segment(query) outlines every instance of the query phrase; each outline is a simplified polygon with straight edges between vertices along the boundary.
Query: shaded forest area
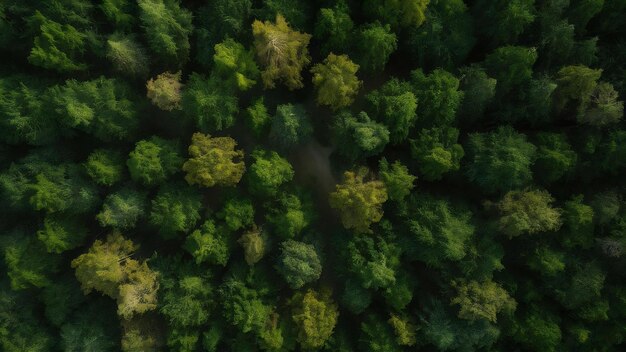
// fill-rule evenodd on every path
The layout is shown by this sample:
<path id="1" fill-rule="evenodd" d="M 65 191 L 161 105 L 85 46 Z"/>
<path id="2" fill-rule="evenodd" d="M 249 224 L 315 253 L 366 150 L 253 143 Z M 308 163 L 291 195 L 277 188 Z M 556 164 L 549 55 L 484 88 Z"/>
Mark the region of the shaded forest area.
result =
<path id="1" fill-rule="evenodd" d="M 0 11 L 0 350 L 10 352 L 200 351 L 273 352 L 302 351 L 365 352 L 440 351 L 623 351 L 626 337 L 626 129 L 623 118 L 626 93 L 626 0 L 1 0 Z"/>

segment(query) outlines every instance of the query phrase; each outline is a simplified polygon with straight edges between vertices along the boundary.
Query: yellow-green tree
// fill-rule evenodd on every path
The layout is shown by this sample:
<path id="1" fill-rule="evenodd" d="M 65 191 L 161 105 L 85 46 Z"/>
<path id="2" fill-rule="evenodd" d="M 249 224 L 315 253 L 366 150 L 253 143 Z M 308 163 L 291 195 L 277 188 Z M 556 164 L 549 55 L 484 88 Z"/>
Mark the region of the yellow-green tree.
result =
<path id="1" fill-rule="evenodd" d="M 88 252 L 81 255 L 72 261 L 71 266 L 76 269 L 75 273 L 84 293 L 87 294 L 94 290 L 98 291 L 117 300 L 118 306 L 118 314 L 127 319 L 138 313 L 143 313 L 156 308 L 158 287 L 157 274 L 150 269 L 145 262 L 140 262 L 131 258 L 138 247 L 130 240 L 125 239 L 119 232 L 114 232 L 107 237 L 106 241 L 96 240 Z"/>
<path id="2" fill-rule="evenodd" d="M 317 292 L 313 290 L 309 290 L 304 294 L 300 292 L 296 293 L 292 299 L 292 303 L 294 307 L 292 311 L 292 318 L 298 329 L 297 341 L 299 342 L 303 350 L 317 350 L 322 347 L 331 336 L 335 327 L 339 313 L 336 304 L 332 301 L 331 296 L 329 291 Z"/>
<path id="3" fill-rule="evenodd" d="M 370 233 L 370 225 L 381 220 L 383 214 L 382 205 L 388 199 L 387 190 L 383 182 L 377 180 L 373 180 L 365 182 L 364 179 L 368 170 L 362 169 L 357 172 L 348 171 L 344 173 L 344 183 L 336 185 L 336 190 L 330 194 L 329 198 L 330 206 L 339 211 L 343 225 L 348 229 L 352 229 L 358 233 Z"/>
<path id="4" fill-rule="evenodd" d="M 274 88 L 276 81 L 280 81 L 286 85 L 290 90 L 301 88 L 304 86 L 302 81 L 301 72 L 304 67 L 309 64 L 311 59 L 308 50 L 308 45 L 311 38 L 310 34 L 299 32 L 291 29 L 289 25 L 282 15 L 277 13 L 275 23 L 267 21 L 263 22 L 256 20 L 253 22 L 252 27 L 254 38 L 254 44 L 258 60 L 264 68 L 261 75 L 264 84 L 266 88 Z"/>
<path id="5" fill-rule="evenodd" d="M 227 186 L 234 186 L 239 182 L 245 171 L 245 165 L 242 159 L 244 155 L 243 150 L 234 150 L 237 144 L 235 140 L 229 137 L 212 137 L 208 134 L 194 133 L 192 137 L 192 143 L 189 148 L 189 153 L 191 158 L 184 163 L 183 169 L 187 174 L 184 179 L 191 185 L 195 184 L 206 187 L 211 187 L 216 185 Z"/>
<path id="6" fill-rule="evenodd" d="M 312 81 L 317 91 L 317 103 L 320 105 L 328 105 L 334 110 L 351 105 L 362 83 L 356 76 L 359 66 L 351 61 L 347 55 L 337 55 L 330 53 L 323 63 L 317 64 L 310 70 L 313 75 Z"/>
<path id="7" fill-rule="evenodd" d="M 485 319 L 491 322 L 496 322 L 497 314 L 501 311 L 512 313 L 516 307 L 516 301 L 510 296 L 506 290 L 496 283 L 492 281 L 478 282 L 473 280 L 468 282 L 462 281 L 452 283 L 452 285 L 457 291 L 457 295 L 451 300 L 451 304 L 455 304 L 460 306 L 458 317 L 462 319 L 472 320 L 481 319 Z"/>
<path id="8" fill-rule="evenodd" d="M 177 109 L 180 109 L 180 102 L 182 98 L 182 94 L 181 71 L 175 72 L 177 73 L 165 72 L 159 75 L 154 79 L 148 80 L 146 85 L 147 91 L 147 96 L 153 104 L 163 110 L 170 111 Z"/>

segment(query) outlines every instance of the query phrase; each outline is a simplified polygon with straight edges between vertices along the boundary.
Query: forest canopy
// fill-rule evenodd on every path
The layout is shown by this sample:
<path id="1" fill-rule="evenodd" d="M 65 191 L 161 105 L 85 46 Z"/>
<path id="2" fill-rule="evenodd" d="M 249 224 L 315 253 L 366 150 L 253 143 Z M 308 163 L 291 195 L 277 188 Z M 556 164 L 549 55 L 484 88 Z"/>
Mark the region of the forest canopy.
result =
<path id="1" fill-rule="evenodd" d="M 136 352 L 159 351 L 196 352 L 345 352 L 474 351 L 609 352 L 626 350 L 626 124 L 626 0 L 1 0 L 0 11 L 0 352 Z"/>

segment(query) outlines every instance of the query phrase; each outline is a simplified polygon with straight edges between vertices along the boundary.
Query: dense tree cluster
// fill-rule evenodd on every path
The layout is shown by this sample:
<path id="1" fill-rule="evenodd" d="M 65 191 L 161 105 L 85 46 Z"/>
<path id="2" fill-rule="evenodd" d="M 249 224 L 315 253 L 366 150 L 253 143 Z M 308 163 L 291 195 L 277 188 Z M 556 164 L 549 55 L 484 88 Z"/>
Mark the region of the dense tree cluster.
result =
<path id="1" fill-rule="evenodd" d="M 606 352 L 626 350 L 626 182 L 626 121 L 626 0 L 100 0 L 2 0 L 0 10 L 0 352 L 98 351 L 258 352 L 559 351 Z"/>

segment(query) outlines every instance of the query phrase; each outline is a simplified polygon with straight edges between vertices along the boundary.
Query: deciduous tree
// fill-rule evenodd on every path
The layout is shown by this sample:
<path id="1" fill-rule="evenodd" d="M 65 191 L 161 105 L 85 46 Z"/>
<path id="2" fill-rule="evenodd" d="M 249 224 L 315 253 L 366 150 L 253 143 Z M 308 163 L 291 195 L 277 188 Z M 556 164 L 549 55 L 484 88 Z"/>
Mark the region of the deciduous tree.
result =
<path id="1" fill-rule="evenodd" d="M 283 83 L 291 90 L 302 88 L 304 85 L 302 81 L 301 72 L 303 68 L 309 64 L 311 59 L 308 52 L 308 45 L 311 38 L 311 35 L 293 30 L 282 15 L 277 14 L 274 23 L 267 21 L 263 22 L 255 20 L 252 25 L 252 29 L 254 37 L 254 45 L 258 60 L 264 68 L 261 74 L 265 88 L 274 88 L 277 81 Z"/>
<path id="2" fill-rule="evenodd" d="M 200 210 L 202 206 L 201 202 L 202 198 L 200 194 L 194 189 L 183 183 L 174 182 L 161 186 L 156 196 L 151 202 L 151 209 L 149 217 L 149 223 L 156 227 L 160 235 L 166 239 L 175 237 L 181 233 L 186 233 L 192 229 L 200 218 Z"/>
<path id="3" fill-rule="evenodd" d="M 510 127 L 506 126 L 498 128 L 495 132 L 470 134 L 469 138 L 468 149 L 469 149 L 467 174 L 470 180 L 488 192 L 505 191 L 526 186 L 532 178 L 531 166 L 535 159 L 536 147 L 527 141 L 525 135 L 518 133 Z"/>
<path id="4" fill-rule="evenodd" d="M 179 153 L 180 148 L 177 142 L 163 139 L 157 136 L 152 136 L 150 139 L 137 142 L 134 150 L 129 153 L 129 157 L 127 163 L 131 178 L 135 181 L 147 186 L 152 186 L 162 184 L 171 176 L 180 170 L 183 160 Z"/>
<path id="5" fill-rule="evenodd" d="M 229 238 L 231 234 L 227 230 L 222 227 L 216 227 L 215 223 L 211 220 L 207 220 L 201 227 L 190 234 L 187 238 L 183 247 L 186 250 L 194 257 L 197 264 L 205 262 L 214 265 L 218 265 L 225 266 L 229 258 L 230 254 Z"/>
<path id="6" fill-rule="evenodd" d="M 345 228 L 350 229 L 358 233 L 371 233 L 370 225 L 380 221 L 383 215 L 382 206 L 388 198 L 387 190 L 383 182 L 376 180 L 364 181 L 368 170 L 360 170 L 356 172 L 348 171 L 344 172 L 344 178 L 343 183 L 337 185 L 336 190 L 329 195 L 330 206 L 338 211 Z"/>
<path id="7" fill-rule="evenodd" d="M 395 201 L 400 201 L 410 194 L 411 191 L 414 187 L 414 183 L 417 178 L 409 173 L 408 168 L 399 161 L 397 160 L 391 164 L 383 157 L 379 162 L 379 171 L 380 177 L 386 187 L 389 199 Z"/>
<path id="8" fill-rule="evenodd" d="M 260 72 L 254 60 L 254 53 L 245 49 L 243 45 L 230 38 L 228 38 L 220 43 L 215 45 L 215 54 L 213 58 L 215 70 L 229 81 L 240 90 L 244 91 L 249 89 L 256 84 Z"/>
<path id="9" fill-rule="evenodd" d="M 534 190 L 527 190 L 525 191 L 511 191 L 505 194 L 504 198 L 497 204 L 497 208 L 500 214 L 498 225 L 499 230 L 510 238 L 525 234 L 534 234 L 539 232 L 552 231 L 558 230 L 562 224 L 561 217 L 561 210 L 552 206 L 554 200 L 550 194 L 546 191 Z"/>
<path id="10" fill-rule="evenodd" d="M 242 159 L 244 154 L 242 150 L 235 150 L 237 143 L 231 137 L 211 137 L 209 134 L 195 133 L 192 136 L 192 141 L 189 147 L 190 158 L 183 165 L 183 169 L 186 173 L 185 180 L 191 185 L 195 184 L 205 187 L 211 187 L 216 185 L 227 186 L 233 186 L 237 184 L 245 171 L 245 165 Z"/>
<path id="11" fill-rule="evenodd" d="M 372 113 L 372 117 L 386 125 L 390 133 L 390 140 L 392 144 L 398 144 L 404 141 L 407 137 L 417 118 L 416 109 L 418 106 L 418 101 L 409 83 L 393 78 L 388 81 L 380 88 L 368 94 L 366 98 L 370 105 L 370 109 Z"/>
<path id="12" fill-rule="evenodd" d="M 181 78 L 181 70 L 175 73 L 165 72 L 152 79 L 148 80 L 146 84 L 147 92 L 147 96 L 155 106 L 163 110 L 170 111 L 180 109 L 180 104 L 182 97 L 182 83 L 180 82 Z"/>
<path id="13" fill-rule="evenodd" d="M 321 274 L 322 266 L 315 248 L 309 244 L 292 240 L 288 240 L 281 243 L 281 253 L 276 268 L 288 284 L 293 289 L 298 289 L 302 287 L 306 284 L 318 280 Z"/>
<path id="14" fill-rule="evenodd" d="M 459 131 L 455 128 L 444 126 L 427 129 L 422 129 L 419 133 L 416 139 L 410 139 L 411 155 L 417 160 L 419 170 L 425 179 L 430 181 L 441 179 L 444 174 L 459 170 L 460 166 L 460 160 L 465 154 L 461 145 L 457 144 L 458 140 Z"/>
<path id="15" fill-rule="evenodd" d="M 355 160 L 379 154 L 389 142 L 389 138 L 390 132 L 386 126 L 371 120 L 367 113 L 363 111 L 355 115 L 345 111 L 337 114 L 334 119 L 332 131 L 334 140 L 337 146 L 337 152 L 343 156 L 351 160 Z"/>
<path id="16" fill-rule="evenodd" d="M 197 73 L 192 73 L 184 89 L 182 99 L 182 109 L 185 115 L 190 121 L 194 121 L 201 132 L 209 132 L 220 131 L 233 126 L 235 122 L 235 117 L 239 110 L 238 105 L 238 100 L 234 93 L 234 87 L 225 84 L 219 76 L 214 74 L 207 78 Z"/>
<path id="17" fill-rule="evenodd" d="M 492 281 L 479 282 L 475 281 L 462 281 L 453 281 L 452 285 L 456 290 L 456 296 L 451 299 L 451 304 L 455 305 L 459 305 L 460 309 L 458 314 L 459 318 L 470 320 L 485 319 L 491 322 L 496 322 L 498 313 L 503 312 L 508 314 L 512 314 L 517 305 L 514 299 L 510 296 L 506 290 L 496 283 Z"/>
<path id="18" fill-rule="evenodd" d="M 365 71 L 370 73 L 383 71 L 388 61 L 390 56 L 397 48 L 397 39 L 396 34 L 392 32 L 389 25 L 384 26 L 377 22 L 365 25 L 357 29 L 354 46 L 355 55 L 352 56 L 358 65 Z"/>
<path id="19" fill-rule="evenodd" d="M 336 110 L 351 105 L 362 83 L 356 76 L 359 66 L 351 61 L 347 55 L 335 55 L 331 52 L 323 63 L 315 65 L 311 70 L 313 84 L 317 90 L 317 103 L 321 105 L 328 105 L 331 109 Z"/>
<path id="20" fill-rule="evenodd" d="M 271 124 L 269 139 L 278 147 L 286 150 L 306 141 L 312 133 L 312 127 L 305 109 L 301 104 L 285 104 L 277 106 L 275 115 L 272 119 L 272 126 Z"/>
<path id="21" fill-rule="evenodd" d="M 323 291 L 319 293 L 313 290 L 309 290 L 305 293 L 296 293 L 291 300 L 292 307 L 292 318 L 297 327 L 297 340 L 304 350 L 311 350 L 318 349 L 324 346 L 331 336 L 335 327 L 339 313 L 336 305 L 332 300 L 330 291 Z"/>

